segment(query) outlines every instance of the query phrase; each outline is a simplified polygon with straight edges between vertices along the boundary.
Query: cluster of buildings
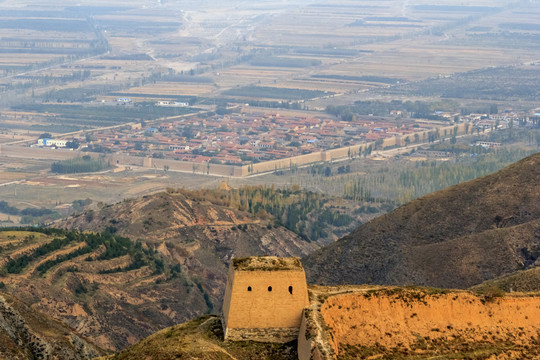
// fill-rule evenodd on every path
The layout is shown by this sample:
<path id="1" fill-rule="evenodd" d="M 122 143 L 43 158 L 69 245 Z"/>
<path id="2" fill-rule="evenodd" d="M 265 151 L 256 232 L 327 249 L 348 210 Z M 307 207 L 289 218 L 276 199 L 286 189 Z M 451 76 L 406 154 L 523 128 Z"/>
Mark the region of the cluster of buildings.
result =
<path id="1" fill-rule="evenodd" d="M 150 126 L 136 124 L 129 127 L 111 129 L 93 133 L 77 140 L 83 149 L 98 151 L 193 162 L 235 165 L 243 165 L 298 156 L 326 150 L 346 147 L 364 143 L 381 141 L 393 137 L 398 138 L 413 134 L 409 139 L 420 138 L 415 134 L 460 122 L 469 122 L 473 124 L 471 131 L 483 131 L 487 129 L 505 128 L 509 126 L 540 121 L 540 115 L 535 118 L 534 112 L 525 113 L 506 111 L 496 114 L 472 114 L 463 116 L 456 113 L 436 113 L 441 117 L 447 117 L 449 121 L 434 121 L 405 118 L 398 113 L 388 117 L 372 116 L 357 117 L 352 121 L 345 121 L 323 114 L 281 115 L 276 112 L 239 112 L 226 115 L 194 116 Z M 67 146 L 70 140 L 39 139 L 37 145 L 62 148 Z M 183 106 L 183 104 L 164 104 L 161 106 Z"/>
<path id="2" fill-rule="evenodd" d="M 318 151 L 348 146 L 394 136 L 404 135 L 431 128 L 433 124 L 418 124 L 413 120 L 368 116 L 349 122 L 343 121 L 324 115 L 287 116 L 276 113 L 261 113 L 236 113 L 227 115 L 195 116 L 172 122 L 165 122 L 149 127 L 144 127 L 138 124 L 129 128 L 112 129 L 92 134 L 90 142 L 80 138 L 81 146 L 98 147 L 102 150 L 138 156 L 149 156 L 202 163 L 206 162 L 226 164 L 246 164 L 291 157 Z"/>

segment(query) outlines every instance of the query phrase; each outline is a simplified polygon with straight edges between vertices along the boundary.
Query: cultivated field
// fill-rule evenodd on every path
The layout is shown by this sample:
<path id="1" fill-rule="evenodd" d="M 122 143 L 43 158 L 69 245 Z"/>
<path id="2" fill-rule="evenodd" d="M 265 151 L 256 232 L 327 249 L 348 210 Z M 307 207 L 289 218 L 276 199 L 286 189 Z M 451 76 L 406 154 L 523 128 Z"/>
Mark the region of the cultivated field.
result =
<path id="1" fill-rule="evenodd" d="M 212 1 L 199 4 L 181 5 L 170 3 L 159 5 L 144 1 L 109 4 L 96 1 L 79 7 L 66 6 L 53 13 L 38 9 L 19 9 L 10 1 L 4 2 L 2 16 L 7 21 L 2 24 L 4 37 L 0 44 L 4 51 L 0 57 L 0 67 L 9 78 L 0 79 L 8 94 L 2 99 L 4 106 L 22 100 L 21 96 L 12 97 L 9 87 L 13 85 L 28 96 L 32 94 L 58 101 L 67 96 L 76 101 L 84 101 L 96 96 L 113 100 L 116 93 L 132 94 L 137 101 L 152 101 L 154 97 L 145 95 L 214 97 L 238 87 L 257 86 L 320 91 L 368 96 L 376 89 L 387 87 L 388 83 L 359 79 L 363 76 L 382 76 L 402 82 L 449 75 L 475 69 L 534 61 L 540 57 L 538 42 L 539 30 L 535 23 L 539 9 L 524 3 L 510 7 L 503 1 L 476 1 L 472 4 L 455 6 L 451 1 L 434 4 L 428 1 L 401 2 L 390 0 L 376 2 L 341 0 L 326 4 L 292 1 L 282 5 L 267 1 L 250 4 L 233 2 L 221 3 Z M 203 83 L 155 81 L 155 76 L 172 72 L 206 76 L 210 81 Z M 256 92 L 250 99 L 273 100 L 277 97 L 257 97 Z M 14 76 L 25 71 L 30 71 L 31 77 Z M 335 76 L 354 76 L 358 79 L 339 79 Z M 77 71 L 85 71 L 83 80 L 78 78 Z M 88 13 L 94 17 L 92 23 L 86 20 Z M 38 39 L 31 44 L 27 39 Z M 323 79 L 316 75 L 330 76 Z"/>
<path id="2" fill-rule="evenodd" d="M 181 82 L 160 82 L 142 87 L 135 87 L 131 88 L 126 91 L 131 97 L 136 97 L 145 98 L 145 95 L 150 95 L 154 98 L 161 96 L 167 98 L 173 98 L 176 96 L 205 96 L 210 95 L 215 88 L 212 84 L 204 84 Z"/>
<path id="3" fill-rule="evenodd" d="M 535 3 L 477 0 L 469 4 L 455 5 L 454 1 L 340 0 L 328 2 L 297 0 L 278 2 L 267 0 L 252 2 L 210 0 L 188 3 L 146 1 L 84 1 L 75 6 L 67 1 L 56 3 L 53 11 L 46 0 L 36 1 L 24 7 L 14 0 L 0 2 L 0 145 L 20 140 L 36 141 L 42 133 L 59 134 L 80 131 L 77 136 L 84 136 L 86 130 L 139 122 L 156 123 L 167 117 L 181 115 L 184 110 L 154 107 L 157 100 L 189 101 L 194 107 L 252 103 L 264 101 L 280 107 L 280 101 L 315 109 L 369 99 L 441 101 L 442 90 L 453 90 L 455 94 L 480 94 L 484 98 L 443 97 L 449 103 L 472 105 L 489 102 L 509 107 L 534 106 L 535 96 L 524 100 L 519 91 L 538 88 L 538 77 L 524 75 L 538 73 L 538 63 L 540 56 L 540 29 L 537 23 L 540 9 Z M 0 195 L 11 201 L 34 201 L 43 206 L 90 197 L 97 200 L 114 201 L 177 184 L 189 187 L 218 183 L 218 179 L 184 174 L 154 174 L 156 178 L 140 178 L 137 171 L 106 175 L 99 179 L 66 180 L 39 174 L 48 169 L 52 160 L 1 158 L 0 179 L 4 182 L 29 178 L 29 183 L 16 185 L 25 190 L 16 192 L 9 186 L 0 188 Z M 502 79 L 507 91 L 501 99 L 477 90 L 478 83 L 486 88 Z M 264 180 L 290 185 L 304 179 L 275 176 Z M 133 104 L 119 107 L 115 100 L 120 97 L 131 97 Z M 487 71 L 485 78 L 464 72 Z M 46 198 L 39 193 L 43 188 L 52 195 Z M 289 110 L 275 109 L 282 114 Z"/>
<path id="4" fill-rule="evenodd" d="M 66 176 L 47 174 L 46 170 L 50 169 L 50 161 L 37 162 L 33 160 L 23 161 L 13 164 L 6 162 L 12 160 L 0 157 L 0 199 L 20 208 L 29 207 L 28 203 L 41 208 L 54 208 L 63 204 L 70 204 L 75 200 L 83 200 L 88 198 L 97 202 L 112 203 L 163 190 L 169 187 L 197 188 L 201 186 L 212 187 L 217 187 L 222 179 L 215 177 L 206 177 L 202 175 L 185 174 L 170 172 L 166 174 L 161 171 L 137 169 L 126 170 L 122 172 L 115 173 L 111 171 L 95 175 L 81 174 L 74 174 Z M 12 165 L 24 167 L 27 171 L 7 171 L 7 167 Z"/>

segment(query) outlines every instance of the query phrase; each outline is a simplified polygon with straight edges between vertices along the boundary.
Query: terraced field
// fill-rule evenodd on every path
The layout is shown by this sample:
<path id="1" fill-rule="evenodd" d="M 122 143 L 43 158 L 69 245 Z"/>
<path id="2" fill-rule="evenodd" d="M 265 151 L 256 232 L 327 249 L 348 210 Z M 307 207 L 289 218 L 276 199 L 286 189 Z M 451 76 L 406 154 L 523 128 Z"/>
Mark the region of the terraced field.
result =
<path id="1" fill-rule="evenodd" d="M 9 230 L 0 232 L 0 253 L 2 257 L 0 264 L 0 285 L 4 291 L 15 295 L 33 308 L 63 321 L 104 348 L 118 349 L 161 328 L 163 323 L 172 325 L 186 319 L 184 308 L 190 303 L 191 315 L 206 311 L 207 301 L 201 288 L 192 282 L 186 294 L 176 288 L 182 288 L 177 284 L 186 282 L 179 265 L 173 266 L 167 263 L 152 249 L 125 238 L 108 234 L 94 234 L 52 229 L 29 229 L 24 231 Z"/>
<path id="2" fill-rule="evenodd" d="M 307 241 L 283 227 L 275 225 L 273 220 L 265 220 L 247 213 L 219 204 L 219 198 L 171 191 L 86 210 L 75 217 L 54 224 L 58 229 L 36 228 L 14 229 L 0 229 L 0 290 L 15 296 L 36 310 L 63 321 L 102 348 L 112 350 L 122 349 L 165 327 L 175 325 L 204 314 L 219 312 L 226 281 L 226 265 L 233 256 L 272 254 L 278 256 L 302 256 L 316 249 L 318 244 Z"/>

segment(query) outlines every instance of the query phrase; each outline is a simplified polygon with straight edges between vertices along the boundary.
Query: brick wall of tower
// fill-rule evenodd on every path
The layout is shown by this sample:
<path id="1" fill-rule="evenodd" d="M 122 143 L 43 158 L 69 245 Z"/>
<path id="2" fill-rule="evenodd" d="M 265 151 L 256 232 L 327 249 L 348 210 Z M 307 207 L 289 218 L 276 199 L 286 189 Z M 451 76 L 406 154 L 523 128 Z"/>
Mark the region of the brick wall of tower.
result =
<path id="1" fill-rule="evenodd" d="M 236 270 L 230 269 L 223 307 L 223 323 L 225 330 L 225 338 L 229 340 L 237 340 L 274 341 L 283 342 L 292 340 L 296 338 L 301 324 L 302 310 L 309 304 L 304 270 L 280 270 L 256 271 Z"/>

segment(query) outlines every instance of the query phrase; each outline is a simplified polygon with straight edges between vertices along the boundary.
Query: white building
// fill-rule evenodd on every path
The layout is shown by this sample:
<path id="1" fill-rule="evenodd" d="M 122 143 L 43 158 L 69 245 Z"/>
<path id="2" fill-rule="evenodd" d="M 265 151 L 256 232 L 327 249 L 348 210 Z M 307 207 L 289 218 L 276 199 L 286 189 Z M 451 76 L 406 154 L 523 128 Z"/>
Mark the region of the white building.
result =
<path id="1" fill-rule="evenodd" d="M 55 147 L 62 148 L 67 146 L 67 140 L 46 139 L 38 139 L 38 146 L 47 147 Z"/>
<path id="2" fill-rule="evenodd" d="M 168 101 L 159 101 L 154 105 L 158 106 L 177 107 L 188 107 L 189 105 L 190 104 L 186 102 Z"/>

